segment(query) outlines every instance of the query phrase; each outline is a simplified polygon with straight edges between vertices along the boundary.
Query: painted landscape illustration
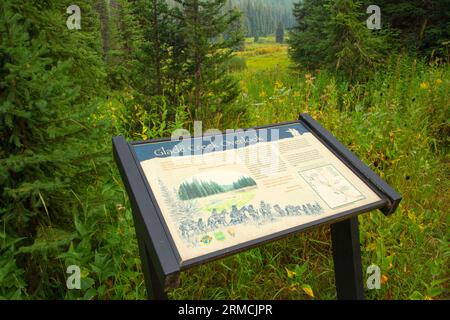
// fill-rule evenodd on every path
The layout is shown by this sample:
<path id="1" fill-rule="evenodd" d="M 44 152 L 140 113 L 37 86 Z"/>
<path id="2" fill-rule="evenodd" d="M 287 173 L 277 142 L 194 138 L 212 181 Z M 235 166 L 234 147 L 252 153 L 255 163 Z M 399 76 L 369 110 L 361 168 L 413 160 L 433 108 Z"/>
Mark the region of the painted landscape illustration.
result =
<path id="1" fill-rule="evenodd" d="M 190 181 L 186 181 L 181 184 L 179 188 L 178 195 L 181 200 L 189 200 L 206 197 L 217 194 L 229 192 L 246 188 L 256 187 L 256 182 L 251 178 L 247 176 L 242 176 L 234 180 L 218 182 L 216 177 L 214 181 L 210 179 L 206 180 L 195 178 Z M 217 171 L 220 177 L 227 177 L 221 171 Z"/>
<path id="2" fill-rule="evenodd" d="M 188 247 L 197 247 L 210 244 L 214 241 L 225 241 L 229 238 L 236 238 L 237 226 L 247 225 L 260 226 L 278 221 L 284 218 L 306 215 L 319 215 L 325 211 L 319 203 L 309 203 L 283 206 L 264 201 L 260 201 L 255 204 L 253 200 L 257 196 L 258 186 L 253 178 L 242 173 L 229 170 L 210 170 L 186 179 L 171 191 L 160 178 L 159 185 L 166 204 L 170 211 L 171 218 L 176 224 L 178 233 Z"/>

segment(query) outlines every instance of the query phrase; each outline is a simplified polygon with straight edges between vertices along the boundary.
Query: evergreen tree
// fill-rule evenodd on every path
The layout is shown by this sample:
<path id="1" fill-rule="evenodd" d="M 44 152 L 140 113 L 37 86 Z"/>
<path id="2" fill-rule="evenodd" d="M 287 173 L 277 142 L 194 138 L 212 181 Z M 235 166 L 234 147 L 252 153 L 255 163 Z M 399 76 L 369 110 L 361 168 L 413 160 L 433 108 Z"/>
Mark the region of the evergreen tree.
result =
<path id="1" fill-rule="evenodd" d="M 317 67 L 324 63 L 324 50 L 326 50 L 328 44 L 326 40 L 327 32 L 325 29 L 325 20 L 330 18 L 328 13 L 324 9 L 327 0 L 310 1 L 306 0 L 294 4 L 294 15 L 297 21 L 296 27 L 290 32 L 288 44 L 289 44 L 289 53 L 292 60 L 297 63 L 312 67 Z"/>
<path id="2" fill-rule="evenodd" d="M 232 28 L 240 16 L 237 12 L 224 10 L 225 0 L 202 1 L 198 0 L 176 0 L 180 9 L 177 14 L 177 18 L 181 26 L 181 31 L 185 41 L 184 57 L 187 68 L 187 81 L 190 87 L 186 99 L 190 107 L 191 118 L 207 121 L 211 121 L 211 113 L 221 113 L 226 112 L 226 107 L 233 102 L 239 93 L 236 81 L 226 73 L 226 63 L 230 58 L 234 47 L 241 41 L 241 34 Z M 226 38 L 221 35 L 227 34 Z"/>
<path id="3" fill-rule="evenodd" d="M 92 176 L 90 162 L 98 150 L 94 138 L 96 131 L 92 126 L 89 116 L 94 106 L 90 101 L 97 94 L 101 94 L 103 69 L 99 54 L 100 49 L 98 33 L 92 30 L 98 30 L 97 17 L 89 1 L 78 1 L 83 7 L 82 31 L 69 31 L 65 25 L 66 16 L 61 15 L 70 4 L 49 2 L 9 0 L 0 2 L 0 133 L 0 214 L 7 237 L 16 238 L 16 246 L 31 245 L 39 227 L 55 225 L 62 225 L 73 217 L 68 208 L 76 205 L 76 199 L 72 194 L 88 184 Z M 50 281 L 55 270 L 45 274 L 37 271 L 45 268 L 45 261 L 38 266 L 39 258 L 35 255 L 33 259 L 21 257 L 17 264 L 27 270 L 27 277 L 34 279 L 34 286 L 28 289 L 31 293 L 42 280 Z M 4 287 L 0 282 L 0 291 Z M 35 265 L 28 265 L 32 260 Z"/>
<path id="4" fill-rule="evenodd" d="M 116 0 L 107 2 L 103 0 L 96 2 L 96 8 L 100 16 L 103 47 L 103 57 L 106 65 L 108 76 L 108 84 L 113 89 L 121 89 L 130 86 L 138 73 L 137 66 L 137 50 L 140 44 L 143 40 L 143 35 L 134 11 L 137 10 L 136 4 L 129 0 Z"/>
<path id="5" fill-rule="evenodd" d="M 240 39 L 232 49 L 235 51 L 243 51 L 245 48 L 245 39 L 244 37 L 247 33 L 246 20 L 245 16 L 241 14 L 239 18 L 239 19 L 234 20 L 236 21 L 232 24 L 231 32 L 232 30 L 232 36 L 234 36 L 239 35 L 239 39 Z M 237 8 L 231 8 L 230 11 L 232 11 L 239 12 Z M 224 34 L 225 39 L 228 39 L 229 37 L 227 33 Z"/>
<path id="6" fill-rule="evenodd" d="M 120 74 L 127 76 L 128 81 L 122 82 L 122 86 L 128 89 L 132 99 L 119 98 L 124 106 L 123 111 L 122 122 L 124 133 L 130 137 L 139 139 L 142 135 L 151 130 L 153 126 L 160 127 L 168 121 L 173 124 L 177 117 L 178 108 L 183 102 L 183 94 L 186 76 L 186 72 L 184 52 L 185 43 L 173 13 L 176 8 L 170 7 L 165 0 L 121 0 L 120 21 L 116 21 L 116 26 L 120 31 L 120 39 L 116 41 L 119 45 L 121 56 L 115 65 L 120 67 Z"/>
<path id="7" fill-rule="evenodd" d="M 377 0 L 369 1 L 365 0 L 365 6 L 372 4 L 378 5 L 381 9 L 383 28 L 392 28 L 397 33 L 396 41 L 400 43 L 401 48 L 406 48 L 428 56 L 435 55 L 448 58 L 450 41 L 450 0 L 429 0 L 425 1 L 417 0 L 410 1 L 402 0 Z"/>
<path id="8" fill-rule="evenodd" d="M 289 44 L 289 53 L 294 62 L 312 68 L 324 66 L 342 73 L 351 80 L 368 77 L 377 67 L 381 65 L 386 57 L 389 45 L 387 32 L 374 32 L 365 26 L 365 12 L 360 1 L 354 0 L 338 0 L 334 1 L 328 0 L 306 0 L 295 4 L 294 14 L 298 22 L 297 27 L 290 33 Z"/>
<path id="9" fill-rule="evenodd" d="M 278 24 L 276 32 L 276 42 L 279 43 L 284 43 L 284 27 L 282 22 L 280 21 Z"/>
<path id="10" fill-rule="evenodd" d="M 161 96 L 164 92 L 164 68 L 170 56 L 170 48 L 167 41 L 172 37 L 169 33 L 172 29 L 172 19 L 169 13 L 169 8 L 166 1 L 162 0 L 138 0 L 136 12 L 139 17 L 140 22 L 144 32 L 144 39 L 140 48 L 139 59 L 141 68 L 139 71 L 142 75 L 138 82 L 143 92 L 148 96 Z"/>

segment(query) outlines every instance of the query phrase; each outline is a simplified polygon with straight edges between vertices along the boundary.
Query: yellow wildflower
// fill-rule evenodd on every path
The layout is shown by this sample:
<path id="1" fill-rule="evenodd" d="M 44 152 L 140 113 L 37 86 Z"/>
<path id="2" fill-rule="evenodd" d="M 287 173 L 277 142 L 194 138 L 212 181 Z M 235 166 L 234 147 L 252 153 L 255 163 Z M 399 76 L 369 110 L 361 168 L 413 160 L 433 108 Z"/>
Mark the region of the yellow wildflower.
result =
<path id="1" fill-rule="evenodd" d="M 314 298 L 314 293 L 311 287 L 312 286 L 306 285 L 305 284 L 302 288 L 303 290 L 309 297 Z"/>
<path id="2" fill-rule="evenodd" d="M 429 88 L 429 86 L 428 82 L 422 82 L 420 85 L 420 89 L 421 89 L 425 90 Z"/>
<path id="3" fill-rule="evenodd" d="M 305 79 L 306 84 L 311 85 L 312 85 L 313 81 L 317 78 L 314 77 L 310 74 L 305 74 L 305 77 L 306 81 Z"/>
<path id="4" fill-rule="evenodd" d="M 285 267 L 286 273 L 287 271 L 287 276 L 290 278 L 292 278 L 297 275 L 296 274 L 294 271 L 292 271 Z"/>
<path id="5" fill-rule="evenodd" d="M 275 87 L 276 89 L 280 89 L 283 88 L 283 83 L 281 81 L 277 80 L 275 83 Z"/>

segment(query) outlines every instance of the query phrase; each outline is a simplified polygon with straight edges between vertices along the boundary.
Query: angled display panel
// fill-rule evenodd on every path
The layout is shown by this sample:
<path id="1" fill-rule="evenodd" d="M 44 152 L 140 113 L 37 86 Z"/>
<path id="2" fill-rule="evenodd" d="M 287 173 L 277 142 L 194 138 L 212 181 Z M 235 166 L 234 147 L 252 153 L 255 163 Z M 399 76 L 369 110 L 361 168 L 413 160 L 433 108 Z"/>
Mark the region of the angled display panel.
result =
<path id="1" fill-rule="evenodd" d="M 133 157 L 146 184 L 149 195 L 154 203 L 158 216 L 181 266 L 188 266 L 237 251 L 324 223 L 338 221 L 374 209 L 386 207 L 390 201 L 376 185 L 350 161 L 336 150 L 311 126 L 301 121 L 291 123 L 195 138 L 186 138 L 181 141 L 159 140 L 131 144 Z"/>

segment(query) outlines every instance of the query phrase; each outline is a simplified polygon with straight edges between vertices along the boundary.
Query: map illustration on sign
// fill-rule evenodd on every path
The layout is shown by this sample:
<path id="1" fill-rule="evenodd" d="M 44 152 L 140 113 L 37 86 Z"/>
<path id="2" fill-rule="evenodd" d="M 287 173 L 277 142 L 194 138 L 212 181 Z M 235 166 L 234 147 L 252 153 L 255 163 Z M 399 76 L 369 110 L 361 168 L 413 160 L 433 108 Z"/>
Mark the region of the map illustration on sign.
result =
<path id="1" fill-rule="evenodd" d="M 365 199 L 365 196 L 358 191 L 333 165 L 327 165 L 325 166 L 316 168 L 300 172 L 300 174 L 317 194 L 333 209 L 343 206 Z"/>
<path id="2" fill-rule="evenodd" d="M 268 235 L 287 230 L 324 218 L 380 201 L 380 197 L 357 176 L 309 131 L 300 122 L 270 128 L 224 134 L 223 139 L 193 138 L 182 143 L 178 141 L 156 142 L 133 145 L 134 150 L 153 193 L 165 222 L 182 261 L 186 261 L 264 237 Z"/>

